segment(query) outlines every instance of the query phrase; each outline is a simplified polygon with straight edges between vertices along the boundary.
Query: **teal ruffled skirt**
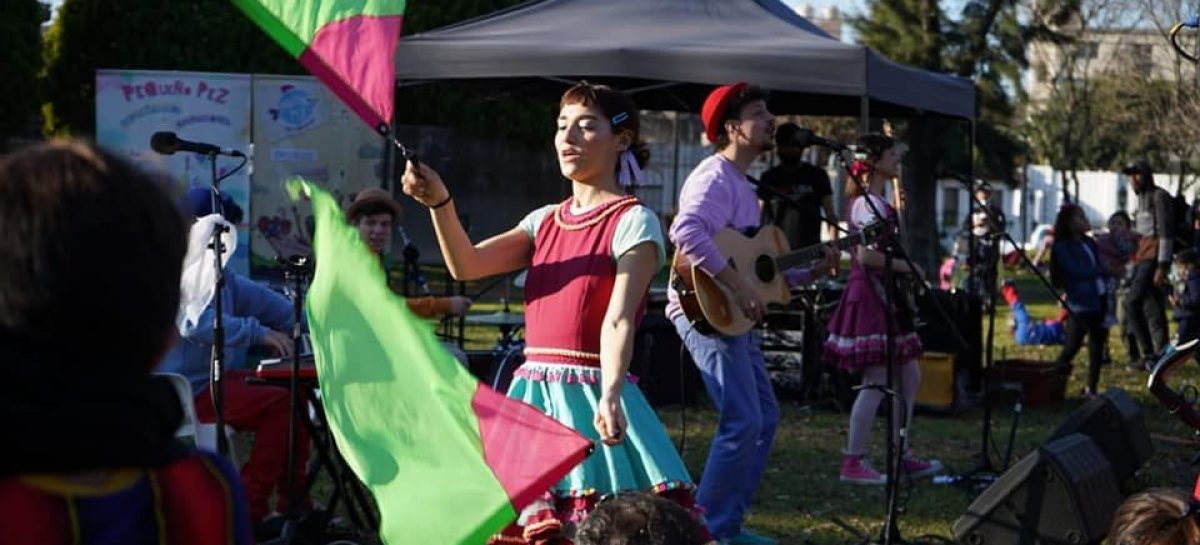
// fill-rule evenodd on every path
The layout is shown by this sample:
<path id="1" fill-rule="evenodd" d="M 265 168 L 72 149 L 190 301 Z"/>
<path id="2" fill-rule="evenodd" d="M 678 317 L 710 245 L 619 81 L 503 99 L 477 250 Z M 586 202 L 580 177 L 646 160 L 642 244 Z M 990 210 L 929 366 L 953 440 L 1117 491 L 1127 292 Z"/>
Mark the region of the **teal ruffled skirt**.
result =
<path id="1" fill-rule="evenodd" d="M 593 423 L 600 395 L 600 369 L 586 366 L 526 362 L 516 372 L 508 392 L 509 397 L 522 400 L 595 442 L 597 449 L 553 488 L 550 493 L 558 499 L 570 498 L 587 499 L 589 504 L 598 497 L 624 490 L 646 490 L 660 493 L 677 489 L 693 489 L 694 485 L 680 457 L 658 417 L 634 382 L 628 376 L 622 391 L 622 405 L 627 421 L 625 440 L 614 446 L 603 445 Z"/>

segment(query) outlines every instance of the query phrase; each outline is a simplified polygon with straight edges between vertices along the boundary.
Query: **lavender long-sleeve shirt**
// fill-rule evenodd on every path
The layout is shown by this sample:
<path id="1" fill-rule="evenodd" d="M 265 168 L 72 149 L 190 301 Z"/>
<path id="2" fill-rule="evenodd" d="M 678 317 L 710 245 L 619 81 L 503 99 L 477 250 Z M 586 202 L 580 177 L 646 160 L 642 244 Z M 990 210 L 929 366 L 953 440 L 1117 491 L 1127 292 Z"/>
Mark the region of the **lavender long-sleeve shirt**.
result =
<path id="1" fill-rule="evenodd" d="M 669 231 L 669 237 L 676 248 L 690 262 L 707 274 L 715 276 L 728 266 L 727 258 L 719 250 L 713 241 L 713 236 L 726 227 L 744 232 L 758 228 L 761 222 L 761 210 L 758 197 L 753 186 L 736 166 L 720 154 L 714 154 L 702 161 L 689 175 L 681 190 L 678 213 Z M 672 286 L 668 290 L 667 316 L 673 319 L 682 314 L 678 294 Z M 791 285 L 808 282 L 810 278 L 809 271 L 802 269 L 791 269 L 785 272 L 785 280 Z"/>

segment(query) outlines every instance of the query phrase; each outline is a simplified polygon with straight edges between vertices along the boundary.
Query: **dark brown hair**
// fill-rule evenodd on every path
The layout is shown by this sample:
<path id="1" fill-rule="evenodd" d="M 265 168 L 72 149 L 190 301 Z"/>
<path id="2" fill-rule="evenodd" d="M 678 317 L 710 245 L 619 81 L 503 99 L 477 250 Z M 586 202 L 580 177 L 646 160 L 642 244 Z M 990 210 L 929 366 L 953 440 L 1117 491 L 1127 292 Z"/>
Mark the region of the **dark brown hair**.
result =
<path id="1" fill-rule="evenodd" d="M 601 501 L 585 521 L 579 527 L 573 542 L 579 545 L 701 545 L 701 535 L 698 525 L 689 512 L 677 503 L 658 495 L 646 492 L 621 492 L 611 499 Z"/>
<path id="2" fill-rule="evenodd" d="M 584 81 L 569 88 L 561 97 L 559 111 L 567 105 L 578 104 L 599 109 L 612 126 L 615 135 L 625 130 L 630 133 L 630 148 L 640 167 L 645 167 L 650 157 L 650 152 L 640 135 L 640 117 L 639 112 L 631 98 L 624 93 L 606 85 L 594 84 Z"/>
<path id="3" fill-rule="evenodd" d="M 132 164 L 87 142 L 57 141 L 28 148 L 0 160 L 0 264 L 0 333 L 38 354 L 70 363 L 104 365 L 148 372 L 167 348 L 179 303 L 181 270 L 186 247 L 186 227 L 175 201 L 168 193 L 166 180 L 149 175 Z"/>
<path id="4" fill-rule="evenodd" d="M 1113 517 L 1109 541 L 1114 545 L 1193 545 L 1200 542 L 1200 523 L 1197 519 L 1195 501 L 1184 490 L 1171 488 L 1154 488 L 1127 498 L 1118 508 Z"/>
<path id="5" fill-rule="evenodd" d="M 1076 212 L 1083 213 L 1081 208 L 1073 204 L 1065 204 L 1060 209 L 1055 219 L 1054 228 L 1054 236 L 1056 240 L 1066 240 L 1080 236 L 1083 233 L 1075 233 L 1071 219 Z"/>
<path id="6" fill-rule="evenodd" d="M 763 88 L 756 86 L 749 86 L 734 95 L 730 100 L 724 112 L 724 117 L 717 123 L 717 139 L 714 144 L 717 150 L 724 150 L 731 142 L 725 126 L 726 122 L 733 120 L 740 120 L 746 106 L 753 102 L 760 100 L 765 101 L 769 100 L 769 92 Z"/>
<path id="7" fill-rule="evenodd" d="M 885 153 L 896 145 L 895 141 L 890 137 L 877 133 L 862 134 L 857 140 L 856 145 L 857 150 L 866 156 L 864 162 L 869 165 L 868 174 L 873 172 L 875 163 L 880 160 Z M 858 184 L 848 180 L 844 190 L 848 202 L 861 195 Z M 871 180 L 867 179 L 865 183 L 869 184 Z"/>
<path id="8" fill-rule="evenodd" d="M 387 204 L 382 202 L 367 202 L 354 209 L 353 215 L 347 218 L 348 223 L 352 225 L 357 224 L 359 220 L 365 217 L 381 214 L 388 214 L 396 222 L 395 210 Z"/>

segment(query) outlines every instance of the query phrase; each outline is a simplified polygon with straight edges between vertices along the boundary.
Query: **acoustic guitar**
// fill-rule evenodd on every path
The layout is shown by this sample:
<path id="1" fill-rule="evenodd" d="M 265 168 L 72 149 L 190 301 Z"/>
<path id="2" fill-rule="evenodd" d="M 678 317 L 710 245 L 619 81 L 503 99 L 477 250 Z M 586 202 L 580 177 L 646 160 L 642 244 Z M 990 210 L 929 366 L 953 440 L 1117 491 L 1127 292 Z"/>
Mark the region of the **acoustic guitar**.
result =
<path id="1" fill-rule="evenodd" d="M 766 304 L 786 305 L 791 299 L 790 291 L 784 280 L 782 271 L 819 260 L 827 243 L 816 244 L 790 252 L 785 234 L 777 227 L 768 225 L 760 228 L 754 236 L 747 236 L 736 230 L 727 228 L 717 233 L 713 239 L 720 252 L 728 258 L 729 266 L 746 280 Z M 705 332 L 717 332 L 727 336 L 736 336 L 749 331 L 755 324 L 737 306 L 732 295 L 724 285 L 692 264 L 681 253 L 676 252 L 673 260 L 670 281 L 679 296 L 681 306 L 687 318 Z M 885 226 L 877 222 L 866 226 L 854 233 L 845 235 L 832 246 L 839 252 L 860 245 L 872 243 L 883 234 Z"/>

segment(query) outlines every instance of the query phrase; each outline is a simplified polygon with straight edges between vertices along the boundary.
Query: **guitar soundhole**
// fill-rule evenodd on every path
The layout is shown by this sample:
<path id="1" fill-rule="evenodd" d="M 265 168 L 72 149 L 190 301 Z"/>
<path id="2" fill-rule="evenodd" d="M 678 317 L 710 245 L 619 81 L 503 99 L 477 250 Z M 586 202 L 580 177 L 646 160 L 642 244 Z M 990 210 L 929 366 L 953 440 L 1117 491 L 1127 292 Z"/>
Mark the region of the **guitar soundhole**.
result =
<path id="1" fill-rule="evenodd" d="M 764 283 L 769 283 L 773 281 L 777 272 L 774 259 L 769 256 L 764 255 L 758 257 L 755 263 L 755 273 L 758 279 Z"/>

